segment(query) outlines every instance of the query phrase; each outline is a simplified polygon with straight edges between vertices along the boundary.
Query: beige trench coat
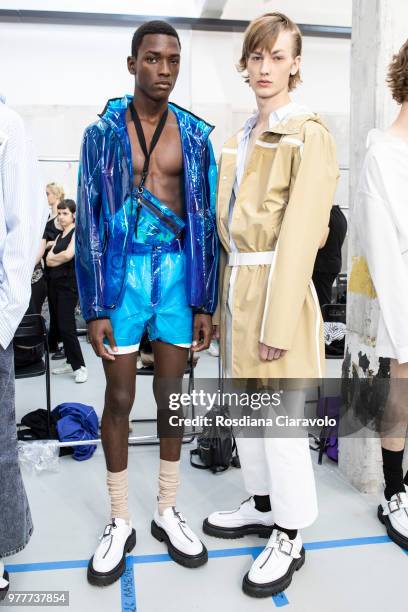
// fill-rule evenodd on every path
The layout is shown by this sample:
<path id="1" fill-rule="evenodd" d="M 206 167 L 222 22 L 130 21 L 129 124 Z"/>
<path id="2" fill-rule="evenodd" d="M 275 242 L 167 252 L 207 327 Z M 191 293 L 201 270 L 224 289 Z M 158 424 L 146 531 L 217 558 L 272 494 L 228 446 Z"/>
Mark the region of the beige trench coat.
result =
<path id="1" fill-rule="evenodd" d="M 221 354 L 225 363 L 226 304 L 229 290 L 232 291 L 232 338 L 231 373 L 234 378 L 316 378 L 324 375 L 324 354 L 323 323 L 316 293 L 311 279 L 317 251 L 326 233 L 338 178 L 338 166 L 333 138 L 317 115 L 307 114 L 293 117 L 272 127 L 257 140 L 247 164 L 233 209 L 231 224 L 231 235 L 239 252 L 275 251 L 272 264 L 238 266 L 233 287 L 230 289 L 231 267 L 227 265 L 230 248 L 230 233 L 228 225 L 229 205 L 236 174 L 237 148 L 241 132 L 229 139 L 223 147 L 219 168 L 217 203 L 217 225 L 221 244 L 219 304 L 212 323 L 220 325 Z M 258 345 L 259 340 L 269 346 L 287 350 L 284 357 L 271 361 L 260 361 Z"/>

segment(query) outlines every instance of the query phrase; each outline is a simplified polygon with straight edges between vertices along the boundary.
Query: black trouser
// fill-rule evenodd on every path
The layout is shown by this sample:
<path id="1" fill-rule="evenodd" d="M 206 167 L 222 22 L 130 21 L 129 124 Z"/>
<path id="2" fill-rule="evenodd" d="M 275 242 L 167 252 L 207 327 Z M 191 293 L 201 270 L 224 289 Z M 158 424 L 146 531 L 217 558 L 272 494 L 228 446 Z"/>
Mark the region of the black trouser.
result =
<path id="1" fill-rule="evenodd" d="M 332 288 L 338 272 L 330 272 L 314 271 L 312 279 L 315 287 L 319 302 L 321 308 L 325 304 L 330 304 L 332 297 Z"/>
<path id="2" fill-rule="evenodd" d="M 43 305 L 47 294 L 47 288 L 46 281 L 43 275 L 38 281 L 31 285 L 32 292 L 28 310 L 26 314 L 41 314 Z"/>
<path id="3" fill-rule="evenodd" d="M 75 314 L 75 310 L 78 300 L 78 295 L 75 278 L 70 277 L 61 277 L 63 278 L 51 279 L 49 285 L 49 295 L 55 310 L 57 325 L 64 345 L 64 349 L 67 361 L 75 371 L 85 364 L 76 331 Z"/>
<path id="4" fill-rule="evenodd" d="M 51 353 L 58 351 L 58 344 L 61 340 L 61 334 L 58 328 L 58 323 L 56 309 L 56 303 L 54 303 L 53 294 L 51 288 L 51 279 L 47 278 L 47 288 L 48 306 L 50 319 L 49 324 L 48 341 L 49 345 L 49 349 Z"/>

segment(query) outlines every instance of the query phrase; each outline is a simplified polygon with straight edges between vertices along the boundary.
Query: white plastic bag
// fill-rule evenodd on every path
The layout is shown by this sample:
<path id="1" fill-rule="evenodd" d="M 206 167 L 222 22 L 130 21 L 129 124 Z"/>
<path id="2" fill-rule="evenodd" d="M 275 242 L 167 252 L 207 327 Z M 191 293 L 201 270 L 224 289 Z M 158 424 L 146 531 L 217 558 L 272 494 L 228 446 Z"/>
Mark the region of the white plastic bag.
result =
<path id="1" fill-rule="evenodd" d="M 18 441 L 18 451 L 20 464 L 32 474 L 38 474 L 45 471 L 55 472 L 59 472 L 59 453 L 60 449 L 58 444 L 58 440 L 36 440 L 32 441 Z"/>

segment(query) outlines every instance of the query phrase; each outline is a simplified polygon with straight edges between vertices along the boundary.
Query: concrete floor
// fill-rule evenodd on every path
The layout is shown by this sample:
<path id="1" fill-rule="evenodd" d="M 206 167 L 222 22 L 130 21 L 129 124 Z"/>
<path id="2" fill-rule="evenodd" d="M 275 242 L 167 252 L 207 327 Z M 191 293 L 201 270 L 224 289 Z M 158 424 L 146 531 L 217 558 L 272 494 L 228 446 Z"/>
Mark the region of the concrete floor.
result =
<path id="1" fill-rule="evenodd" d="M 342 479 L 335 465 L 327 460 L 319 467 L 313 454 L 321 515 L 315 524 L 301 532 L 307 552 L 305 567 L 295 575 L 292 584 L 282 596 L 255 601 L 241 592 L 242 578 L 265 540 L 249 536 L 239 540 L 217 540 L 201 533 L 210 557 L 207 565 L 195 570 L 182 568 L 170 560 L 163 545 L 150 536 L 150 523 L 155 503 L 159 460 L 157 446 L 129 448 L 129 501 L 137 536 L 137 545 L 128 561 L 128 568 L 121 581 L 104 589 L 93 588 L 86 582 L 86 568 L 107 518 L 108 500 L 105 483 L 105 464 L 100 446 L 90 460 L 78 464 L 69 457 L 59 458 L 59 472 L 46 472 L 36 475 L 23 471 L 35 526 L 32 539 L 24 551 L 6 560 L 13 591 L 69 590 L 71 612 L 97 611 L 186 612 L 269 610 L 286 605 L 292 612 L 387 612 L 391 610 L 408 610 L 405 581 L 408 564 L 407 555 L 387 538 L 383 527 L 376 518 L 377 498 L 362 495 Z M 189 464 L 189 451 L 193 444 L 183 446 L 181 466 L 181 485 L 178 497 L 178 506 L 196 532 L 200 533 L 203 518 L 215 509 L 235 508 L 247 495 L 243 488 L 240 470 L 232 468 L 216 477 L 207 471 L 194 470 Z M 77 386 L 69 375 L 52 378 L 52 406 L 70 400 L 92 405 L 100 417 L 104 391 L 104 380 L 100 363 L 91 353 L 89 345 L 82 343 L 90 374 L 89 382 Z M 28 411 L 44 406 L 44 378 L 17 380 L 16 410 L 18 419 Z M 140 377 L 133 416 L 154 417 L 150 377 Z M 217 360 L 205 353 L 197 366 L 196 376 L 216 377 Z M 328 364 L 330 376 L 338 375 L 340 362 L 330 360 Z M 146 433 L 146 426 L 135 426 L 135 436 Z M 26 605 L 21 610 L 31 610 Z"/>

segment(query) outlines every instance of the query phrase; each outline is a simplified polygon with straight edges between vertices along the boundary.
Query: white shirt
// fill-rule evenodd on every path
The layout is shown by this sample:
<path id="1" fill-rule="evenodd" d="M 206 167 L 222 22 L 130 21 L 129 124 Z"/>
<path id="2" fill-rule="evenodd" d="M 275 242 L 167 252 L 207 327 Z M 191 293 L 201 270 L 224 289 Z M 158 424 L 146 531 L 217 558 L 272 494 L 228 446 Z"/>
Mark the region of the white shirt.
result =
<path id="1" fill-rule="evenodd" d="M 7 348 L 28 306 L 31 293 L 31 278 L 48 213 L 44 187 L 41 185 L 38 164 L 32 150 L 31 142 L 27 138 L 21 118 L 0 100 L 0 345 L 3 349 Z"/>
<path id="2" fill-rule="evenodd" d="M 230 201 L 229 212 L 229 228 L 231 224 L 233 208 L 244 172 L 248 146 L 252 129 L 256 125 L 259 115 L 258 111 L 248 118 L 244 125 L 240 139 L 238 143 L 236 176 L 233 188 L 233 193 Z M 294 116 L 304 114 L 310 114 L 310 110 L 306 107 L 291 101 L 287 104 L 275 110 L 270 113 L 268 122 L 270 130 L 275 125 Z M 230 247 L 231 251 L 238 251 L 231 237 L 230 238 Z"/>
<path id="3" fill-rule="evenodd" d="M 380 310 L 376 346 L 376 356 L 395 358 L 401 363 L 408 362 L 408 143 L 398 138 L 375 129 L 369 132 L 367 140 L 367 151 L 356 197 L 352 220 L 359 235 L 361 245 L 378 298 Z"/>

